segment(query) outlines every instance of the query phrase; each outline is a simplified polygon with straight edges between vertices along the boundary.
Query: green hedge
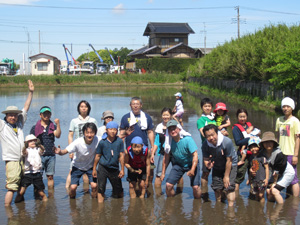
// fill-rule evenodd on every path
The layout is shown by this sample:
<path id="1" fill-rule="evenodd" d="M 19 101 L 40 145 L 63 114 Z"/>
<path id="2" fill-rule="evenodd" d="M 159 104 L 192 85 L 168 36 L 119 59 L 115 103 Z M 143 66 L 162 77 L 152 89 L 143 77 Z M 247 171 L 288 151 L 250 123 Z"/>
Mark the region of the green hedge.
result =
<path id="1" fill-rule="evenodd" d="M 144 68 L 146 71 L 151 72 L 159 71 L 162 72 L 177 74 L 179 73 L 186 72 L 188 69 L 190 65 L 192 65 L 196 64 L 199 60 L 200 59 L 190 58 L 185 59 L 179 58 L 151 58 L 149 59 L 136 59 L 136 67 L 140 69 Z"/>
<path id="2" fill-rule="evenodd" d="M 218 78 L 262 81 L 268 81 L 272 83 L 279 89 L 284 89 L 288 88 L 295 89 L 300 89 L 300 25 L 288 26 L 284 24 L 280 24 L 276 26 L 272 25 L 256 32 L 228 42 L 221 46 L 216 47 L 212 52 L 205 57 L 201 59 L 197 65 L 190 68 L 190 76 L 218 77 Z"/>

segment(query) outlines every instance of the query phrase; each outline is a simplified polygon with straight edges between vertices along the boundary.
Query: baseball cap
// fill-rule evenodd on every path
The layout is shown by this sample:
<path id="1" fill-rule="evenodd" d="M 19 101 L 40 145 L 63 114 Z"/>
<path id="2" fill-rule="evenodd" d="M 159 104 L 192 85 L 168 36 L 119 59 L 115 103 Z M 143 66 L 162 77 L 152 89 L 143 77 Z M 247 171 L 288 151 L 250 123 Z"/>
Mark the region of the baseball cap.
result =
<path id="1" fill-rule="evenodd" d="M 166 127 L 168 128 L 172 126 L 177 126 L 178 124 L 179 123 L 175 120 L 171 120 L 167 122 Z"/>
<path id="2" fill-rule="evenodd" d="M 174 96 L 182 97 L 182 94 L 179 92 L 177 92 Z"/>

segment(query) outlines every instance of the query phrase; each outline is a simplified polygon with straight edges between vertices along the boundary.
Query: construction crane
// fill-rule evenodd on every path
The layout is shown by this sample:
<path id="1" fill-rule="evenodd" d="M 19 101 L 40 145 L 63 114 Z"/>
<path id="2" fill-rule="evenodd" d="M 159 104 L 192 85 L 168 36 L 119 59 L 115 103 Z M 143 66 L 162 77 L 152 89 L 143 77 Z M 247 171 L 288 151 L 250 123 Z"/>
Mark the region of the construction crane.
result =
<path id="1" fill-rule="evenodd" d="M 96 71 L 97 75 L 99 73 L 107 73 L 108 65 L 109 64 L 103 63 L 103 60 L 99 54 L 95 49 L 92 44 L 89 44 L 89 45 L 93 50 L 99 59 L 100 61 L 100 63 L 97 63 L 96 66 Z"/>
<path id="2" fill-rule="evenodd" d="M 69 50 L 65 45 L 64 43 L 63 46 L 66 56 L 67 60 L 67 66 L 66 71 L 63 70 L 65 69 L 61 68 L 61 72 L 68 72 L 66 73 L 69 74 L 69 72 L 73 72 L 80 71 L 80 70 L 79 66 L 75 66 L 77 65 L 77 61 L 74 58 Z M 70 64 L 70 62 L 68 56 L 68 52 L 72 59 Z"/>

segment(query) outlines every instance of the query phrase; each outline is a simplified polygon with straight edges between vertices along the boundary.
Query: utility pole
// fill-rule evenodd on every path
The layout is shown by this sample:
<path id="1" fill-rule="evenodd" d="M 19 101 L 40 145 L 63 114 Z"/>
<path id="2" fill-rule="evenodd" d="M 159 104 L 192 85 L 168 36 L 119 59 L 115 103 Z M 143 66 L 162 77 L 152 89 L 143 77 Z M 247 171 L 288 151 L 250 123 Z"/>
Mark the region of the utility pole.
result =
<path id="1" fill-rule="evenodd" d="M 235 7 L 235 8 L 237 11 L 237 24 L 238 28 L 237 26 L 238 31 L 237 29 L 238 35 L 238 40 L 240 37 L 240 19 L 239 10 L 239 6 Z"/>
<path id="2" fill-rule="evenodd" d="M 39 31 L 39 53 L 41 53 L 41 49 L 40 38 L 40 29 Z"/>
<path id="3" fill-rule="evenodd" d="M 203 26 L 204 24 L 204 29 L 199 32 L 202 33 L 203 33 L 204 37 L 204 57 L 206 54 L 206 26 L 204 21 Z"/>

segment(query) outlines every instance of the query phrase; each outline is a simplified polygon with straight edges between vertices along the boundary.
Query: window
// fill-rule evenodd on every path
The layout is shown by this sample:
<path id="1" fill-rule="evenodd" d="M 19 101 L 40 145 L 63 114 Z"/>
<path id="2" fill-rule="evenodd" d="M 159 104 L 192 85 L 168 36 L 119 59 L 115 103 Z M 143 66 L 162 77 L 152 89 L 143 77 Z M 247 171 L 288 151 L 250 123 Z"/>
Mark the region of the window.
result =
<path id="1" fill-rule="evenodd" d="M 39 62 L 37 63 L 38 71 L 47 71 L 48 69 L 48 63 L 46 62 Z"/>
<path id="2" fill-rule="evenodd" d="M 178 43 L 183 42 L 183 38 L 174 38 L 174 42 Z"/>
<path id="3" fill-rule="evenodd" d="M 166 38 L 162 38 L 161 41 L 161 46 L 162 48 L 169 47 L 169 39 Z"/>

